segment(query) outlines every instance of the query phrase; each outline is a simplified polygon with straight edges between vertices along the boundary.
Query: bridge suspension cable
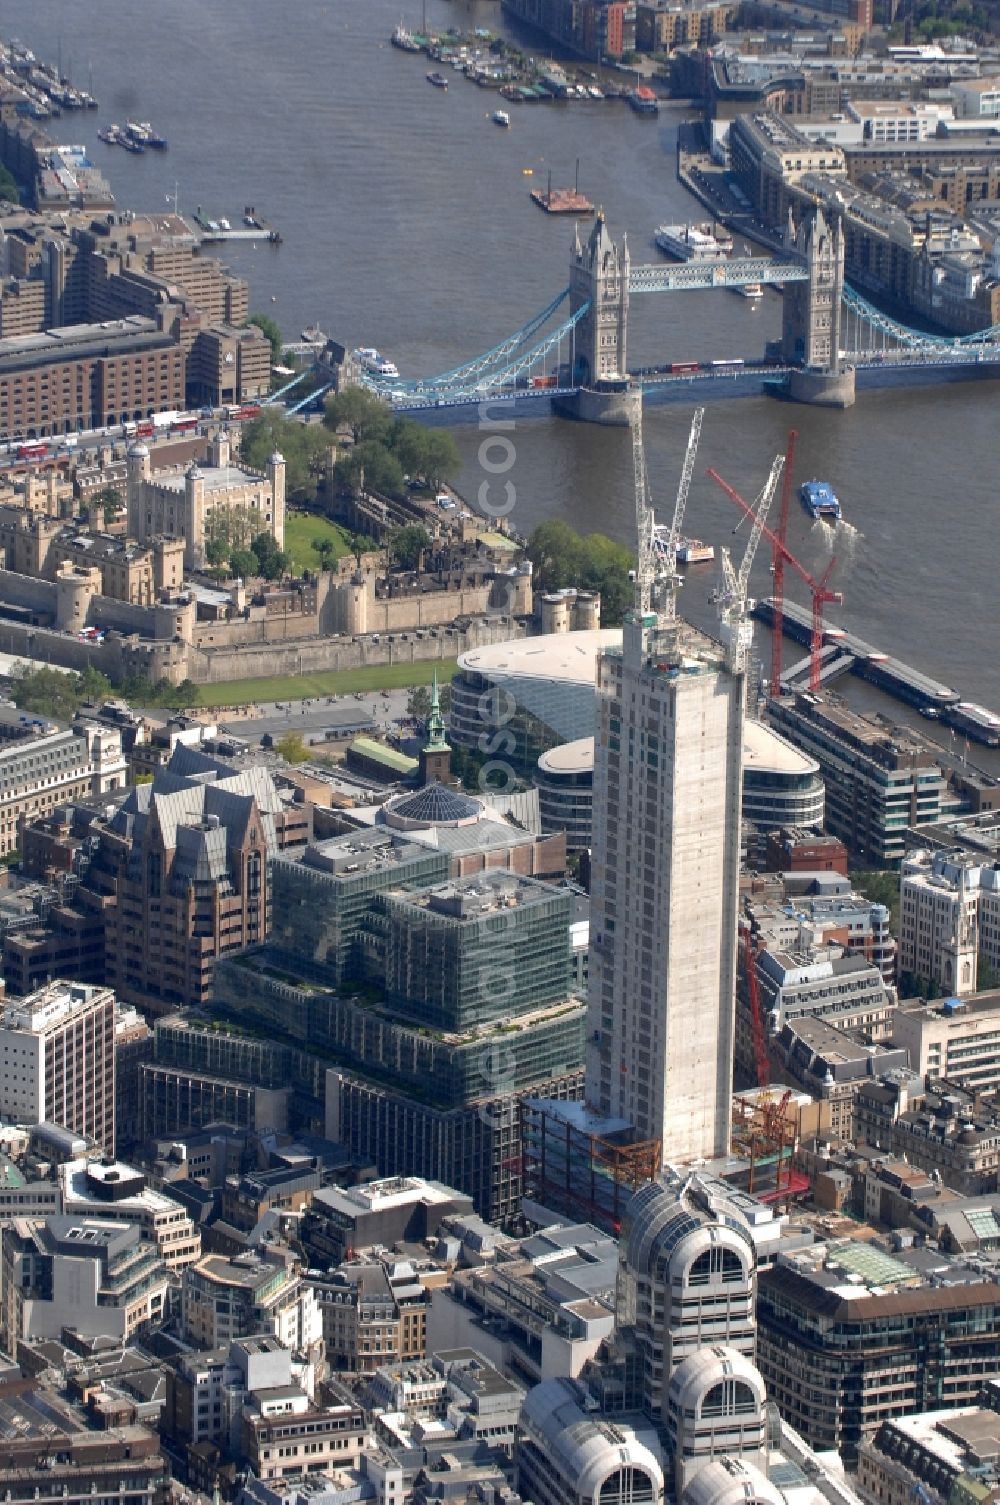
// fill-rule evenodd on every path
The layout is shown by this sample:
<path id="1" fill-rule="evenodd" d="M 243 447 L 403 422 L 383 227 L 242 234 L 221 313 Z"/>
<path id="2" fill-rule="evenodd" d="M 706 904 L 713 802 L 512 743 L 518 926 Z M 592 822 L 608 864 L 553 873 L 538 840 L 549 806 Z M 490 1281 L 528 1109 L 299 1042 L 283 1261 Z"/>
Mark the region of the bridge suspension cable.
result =
<path id="1" fill-rule="evenodd" d="M 583 304 L 566 320 L 533 346 L 493 369 L 469 369 L 463 379 L 445 383 L 441 377 L 412 382 L 405 386 L 382 387 L 366 376 L 366 383 L 382 395 L 391 397 L 394 406 L 418 405 L 430 399 L 442 404 L 467 401 L 502 388 L 516 387 L 519 377 L 525 376 L 531 368 L 539 363 L 571 333 L 590 308 L 589 302 Z"/>
<path id="2" fill-rule="evenodd" d="M 552 318 L 568 296 L 570 289 L 566 286 L 547 306 L 537 313 L 523 326 L 490 349 L 449 370 L 431 377 L 415 378 L 393 378 L 381 377 L 376 373 L 366 373 L 366 384 L 384 395 L 415 392 L 428 393 L 438 389 L 465 385 L 471 379 L 509 362 Z"/>
<path id="3" fill-rule="evenodd" d="M 1000 324 L 962 336 L 952 336 L 914 329 L 880 310 L 854 289 L 845 285 L 843 296 L 844 308 L 885 339 L 894 339 L 903 349 L 936 351 L 961 350 L 1000 343 Z"/>

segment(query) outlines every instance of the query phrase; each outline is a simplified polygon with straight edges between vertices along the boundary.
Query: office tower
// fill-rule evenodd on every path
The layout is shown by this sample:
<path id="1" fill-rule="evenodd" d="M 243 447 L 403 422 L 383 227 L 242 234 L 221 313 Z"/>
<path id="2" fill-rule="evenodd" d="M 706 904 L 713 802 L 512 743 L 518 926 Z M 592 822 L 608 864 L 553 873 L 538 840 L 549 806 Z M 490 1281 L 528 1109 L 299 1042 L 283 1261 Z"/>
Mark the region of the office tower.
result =
<path id="1" fill-rule="evenodd" d="M 112 1154 L 115 1146 L 115 997 L 111 989 L 56 980 L 21 1000 L 8 1002 L 0 1016 L 0 1113 L 5 1119 L 24 1124 L 47 1122 L 60 1125 Z"/>

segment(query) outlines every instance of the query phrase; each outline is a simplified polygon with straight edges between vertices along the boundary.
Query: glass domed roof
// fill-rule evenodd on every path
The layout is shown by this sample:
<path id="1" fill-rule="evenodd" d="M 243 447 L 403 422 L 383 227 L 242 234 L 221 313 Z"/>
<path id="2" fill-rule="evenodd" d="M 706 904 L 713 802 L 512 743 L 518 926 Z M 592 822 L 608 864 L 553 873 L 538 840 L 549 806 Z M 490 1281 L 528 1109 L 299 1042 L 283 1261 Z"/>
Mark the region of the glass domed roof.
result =
<path id="1" fill-rule="evenodd" d="M 469 823 L 478 819 L 483 809 L 481 801 L 433 781 L 419 790 L 398 796 L 389 802 L 386 808 L 390 819 L 408 824 L 431 826 Z"/>

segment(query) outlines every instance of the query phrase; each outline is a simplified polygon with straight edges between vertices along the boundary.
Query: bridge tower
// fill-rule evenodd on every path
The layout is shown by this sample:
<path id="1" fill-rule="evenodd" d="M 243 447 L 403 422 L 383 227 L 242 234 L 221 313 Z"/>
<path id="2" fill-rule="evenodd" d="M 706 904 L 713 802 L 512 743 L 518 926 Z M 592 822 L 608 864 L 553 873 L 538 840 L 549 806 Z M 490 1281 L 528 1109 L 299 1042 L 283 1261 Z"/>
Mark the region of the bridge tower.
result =
<path id="1" fill-rule="evenodd" d="M 604 215 L 601 210 L 585 245 L 581 244 L 578 225 L 575 234 L 570 267 L 570 312 L 574 313 L 585 304 L 591 305 L 575 329 L 575 383 L 588 387 L 604 378 L 615 378 L 627 374 L 627 331 L 630 261 L 626 238 L 618 247 L 609 233 Z"/>
<path id="2" fill-rule="evenodd" d="M 637 404 L 641 404 L 641 391 L 630 384 L 627 365 L 627 337 L 630 261 L 626 237 L 619 245 L 611 238 L 603 212 L 599 212 L 587 243 L 583 244 L 577 227 L 571 252 L 569 297 L 571 314 L 587 306 L 574 332 L 573 384 L 577 389 L 572 398 L 556 402 L 557 411 L 588 421 L 617 425 L 627 425 Z"/>
<path id="3" fill-rule="evenodd" d="M 790 396 L 802 402 L 841 407 L 854 404 L 854 371 L 841 369 L 840 344 L 845 254 L 843 224 L 839 214 L 829 218 L 818 205 L 794 227 L 790 215 L 787 248 L 805 260 L 809 275 L 807 280 L 785 284 L 783 296 L 782 352 L 784 359 L 798 368 L 791 375 Z"/>

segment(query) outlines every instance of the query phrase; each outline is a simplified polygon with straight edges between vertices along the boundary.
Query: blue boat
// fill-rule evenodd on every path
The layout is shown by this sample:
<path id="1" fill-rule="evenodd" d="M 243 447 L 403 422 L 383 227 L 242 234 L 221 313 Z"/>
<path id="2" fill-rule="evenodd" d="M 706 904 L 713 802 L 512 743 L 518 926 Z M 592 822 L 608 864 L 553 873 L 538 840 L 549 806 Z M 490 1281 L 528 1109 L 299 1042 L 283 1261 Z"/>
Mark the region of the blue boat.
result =
<path id="1" fill-rule="evenodd" d="M 812 518 L 839 523 L 842 517 L 841 505 L 831 486 L 825 482 L 813 480 L 802 483 L 800 489 L 800 499 Z"/>

